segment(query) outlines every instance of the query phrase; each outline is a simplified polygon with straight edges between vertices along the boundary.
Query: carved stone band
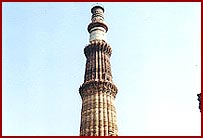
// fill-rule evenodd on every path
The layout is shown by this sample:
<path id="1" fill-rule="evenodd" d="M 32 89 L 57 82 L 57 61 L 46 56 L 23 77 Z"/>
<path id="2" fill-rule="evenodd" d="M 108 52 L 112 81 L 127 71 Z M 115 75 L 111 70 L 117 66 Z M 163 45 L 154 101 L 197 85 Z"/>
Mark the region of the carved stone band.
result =
<path id="1" fill-rule="evenodd" d="M 112 53 L 112 51 L 110 45 L 105 42 L 106 41 L 98 40 L 94 40 L 90 42 L 91 43 L 87 45 L 84 49 L 84 53 L 87 58 L 89 56 L 91 52 L 100 51 L 104 52 L 105 53 L 110 57 Z"/>
<path id="2" fill-rule="evenodd" d="M 107 81 L 88 81 L 84 83 L 83 83 L 81 87 L 80 85 L 79 92 L 82 98 L 86 96 L 87 96 L 100 92 L 100 91 L 110 93 L 115 99 L 118 90 L 116 86 L 112 83 Z"/>

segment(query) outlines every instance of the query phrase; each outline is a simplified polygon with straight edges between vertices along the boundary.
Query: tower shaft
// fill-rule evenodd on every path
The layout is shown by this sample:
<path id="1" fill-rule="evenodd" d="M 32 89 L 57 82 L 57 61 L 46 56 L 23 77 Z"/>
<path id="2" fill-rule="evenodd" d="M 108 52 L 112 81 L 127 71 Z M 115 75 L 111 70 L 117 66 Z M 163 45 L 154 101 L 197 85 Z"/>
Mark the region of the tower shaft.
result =
<path id="1" fill-rule="evenodd" d="M 92 22 L 88 26 L 88 31 L 90 34 L 89 44 L 84 48 L 84 53 L 86 57 L 86 66 L 84 78 L 84 83 L 80 86 L 79 90 L 82 100 L 81 118 L 80 131 L 80 136 L 107 136 L 111 135 L 113 136 L 117 135 L 117 122 L 116 111 L 114 103 L 117 92 L 117 87 L 113 84 L 112 79 L 111 67 L 110 62 L 110 58 L 112 51 L 110 45 L 106 41 L 106 32 L 108 31 L 108 27 L 104 21 L 104 8 L 98 5 L 91 8 L 92 16 Z"/>

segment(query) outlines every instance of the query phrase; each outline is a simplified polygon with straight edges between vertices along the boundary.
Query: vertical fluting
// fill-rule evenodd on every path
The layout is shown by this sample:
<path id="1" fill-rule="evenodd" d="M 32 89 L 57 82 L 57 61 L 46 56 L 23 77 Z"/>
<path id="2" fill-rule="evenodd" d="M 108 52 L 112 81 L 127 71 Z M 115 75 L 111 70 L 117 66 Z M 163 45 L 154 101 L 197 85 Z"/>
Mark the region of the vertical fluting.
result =
<path id="1" fill-rule="evenodd" d="M 114 118 L 115 122 L 114 120 L 115 124 L 114 123 L 115 127 L 114 125 L 115 130 L 115 132 L 116 136 L 118 132 L 117 121 L 117 116 L 116 112 L 115 103 L 114 104 Z M 114 99 L 114 101 L 115 101 L 115 100 Z"/>
<path id="2" fill-rule="evenodd" d="M 87 137 L 89 133 L 89 95 L 87 95 L 87 106 L 86 110 L 87 108 L 86 113 L 87 121 L 86 122 L 86 126 L 87 126 L 85 131 L 87 132 L 85 132 Z"/>
<path id="3" fill-rule="evenodd" d="M 106 74 L 107 70 L 106 57 L 106 54 L 104 54 L 104 80 L 107 80 L 107 72 Z"/>
<path id="4" fill-rule="evenodd" d="M 103 82 L 103 74 L 104 70 L 103 67 L 104 63 L 103 56 L 103 52 L 101 52 L 101 79 Z"/>
<path id="5" fill-rule="evenodd" d="M 86 96 L 84 99 L 83 113 L 83 115 L 82 115 L 84 119 L 83 122 L 83 135 L 87 134 L 86 133 L 86 124 L 87 120 L 86 113 L 87 112 L 86 109 L 87 105 L 86 107 L 87 101 Z"/>
<path id="6" fill-rule="evenodd" d="M 101 80 L 102 74 L 101 75 L 102 71 L 102 62 L 101 51 L 99 51 L 99 80 Z"/>
<path id="7" fill-rule="evenodd" d="M 114 133 L 114 128 L 115 124 L 114 119 L 113 106 L 113 100 L 114 100 L 112 95 L 110 95 L 111 103 L 111 107 L 110 105 L 111 110 L 112 124 L 112 135 L 114 135 L 115 131 Z"/>
<path id="8" fill-rule="evenodd" d="M 83 97 L 83 99 L 82 102 L 83 100 L 82 105 L 81 117 L 82 115 L 81 119 L 82 117 L 81 122 L 81 134 L 79 134 L 83 136 L 84 134 L 84 122 L 85 124 L 84 119 L 85 121 L 84 114 L 84 107 L 85 101 Z"/>
<path id="9" fill-rule="evenodd" d="M 95 132 L 95 136 L 99 136 L 99 109 L 98 111 L 99 107 L 99 99 L 98 92 L 96 92 L 95 95 L 95 105 L 96 103 L 95 112 L 95 124 L 94 128 Z"/>
<path id="10" fill-rule="evenodd" d="M 118 135 L 118 129 L 117 124 L 117 120 L 116 109 L 114 113 L 115 115 L 115 134 Z"/>
<path id="11" fill-rule="evenodd" d="M 108 119 L 108 132 L 109 134 L 112 130 L 112 120 L 111 107 L 110 109 L 111 105 L 111 101 L 110 94 L 108 91 L 107 96 L 107 105 Z"/>
<path id="12" fill-rule="evenodd" d="M 89 63 L 89 59 L 87 57 L 86 66 L 85 77 L 85 81 L 88 80 L 88 73 Z"/>
<path id="13" fill-rule="evenodd" d="M 86 97 L 86 102 L 85 115 L 86 119 L 85 124 L 86 128 L 85 126 L 85 134 L 87 137 L 88 133 L 88 108 L 87 110 L 88 106 L 88 97 Z"/>
<path id="14" fill-rule="evenodd" d="M 103 105 L 104 109 L 103 112 L 104 116 L 103 114 L 104 118 L 104 135 L 107 136 L 108 134 L 108 120 L 107 107 L 107 102 L 106 93 L 106 89 L 103 94 Z"/>
<path id="15" fill-rule="evenodd" d="M 80 88 L 79 91 L 82 98 L 81 122 L 80 127 L 80 136 L 106 136 L 113 135 L 111 136 L 117 135 L 117 124 L 116 113 L 114 103 L 115 97 L 117 93 L 117 87 L 113 84 L 112 79 L 110 60 L 111 52 L 111 47 L 107 44 L 106 39 L 106 33 L 108 30 L 108 28 L 104 21 L 104 17 L 103 15 L 104 11 L 103 7 L 99 6 L 95 6 L 91 9 L 92 15 L 92 22 L 88 26 L 88 31 L 90 34 L 89 44 L 84 48 L 84 53 L 87 59 L 86 62 L 85 74 L 84 78 L 84 82 Z"/>
<path id="16" fill-rule="evenodd" d="M 100 73 L 99 75 L 100 69 L 100 65 L 99 61 L 100 63 L 99 56 L 99 51 L 97 51 L 97 60 L 96 58 L 98 67 L 97 70 L 96 74 L 97 72 L 97 78 L 98 76 L 97 80 L 99 80 L 100 75 L 99 77 Z"/>
<path id="17" fill-rule="evenodd" d="M 93 80 L 96 79 L 96 75 L 95 77 L 96 73 L 95 75 L 96 71 L 96 63 L 95 62 L 96 56 L 95 52 L 92 52 L 92 56 L 93 68 Z"/>
<path id="18" fill-rule="evenodd" d="M 100 89 L 99 94 L 99 131 L 100 131 L 99 135 L 102 136 L 104 135 L 103 131 L 104 133 L 103 122 L 103 93 Z"/>
<path id="19" fill-rule="evenodd" d="M 94 113 L 94 107 L 93 109 L 94 105 L 94 96 L 92 93 L 91 98 L 91 107 L 90 111 L 91 115 L 90 122 L 91 122 L 90 125 L 90 130 L 91 134 L 89 135 L 93 136 L 95 134 L 93 132 L 94 128 L 93 130 L 94 123 L 93 125 Z"/>
<path id="20" fill-rule="evenodd" d="M 112 108 L 113 118 L 113 125 L 114 135 L 117 135 L 118 131 L 117 128 L 118 130 L 117 125 L 117 118 L 116 113 L 115 102 L 115 98 L 116 97 L 112 96 L 112 106 L 113 110 Z"/>
<path id="21" fill-rule="evenodd" d="M 107 61 L 107 69 L 108 79 L 111 83 L 112 79 L 111 74 L 111 70 L 110 65 L 111 67 L 110 62 L 110 58 L 107 54 L 106 59 L 107 57 L 106 63 Z"/>
<path id="22" fill-rule="evenodd" d="M 84 78 L 84 82 L 86 82 L 87 78 L 87 74 L 86 76 L 87 72 L 87 65 L 88 67 L 87 62 L 86 60 L 86 65 Z"/>
<path id="23" fill-rule="evenodd" d="M 92 71 L 93 73 L 92 69 L 93 65 L 92 58 L 92 52 L 90 52 L 89 61 L 90 59 L 90 80 L 92 80 Z"/>
<path id="24" fill-rule="evenodd" d="M 95 54 L 96 53 L 95 59 L 96 65 L 96 69 L 95 74 L 96 72 L 95 79 L 96 80 L 98 80 L 98 72 L 97 74 L 98 70 L 98 54 L 96 50 Z"/>
<path id="25" fill-rule="evenodd" d="M 102 80 L 104 80 L 104 74 L 105 76 L 104 71 L 104 53 L 102 51 L 101 55 L 102 53 L 101 59 L 102 57 Z"/>
<path id="26" fill-rule="evenodd" d="M 83 115 L 84 111 L 83 113 L 83 105 L 82 107 L 81 112 L 81 118 L 80 131 L 80 135 L 83 135 L 83 128 L 84 120 L 83 122 L 84 118 Z M 84 106 L 84 100 L 82 100 L 82 106 L 83 104 Z"/>

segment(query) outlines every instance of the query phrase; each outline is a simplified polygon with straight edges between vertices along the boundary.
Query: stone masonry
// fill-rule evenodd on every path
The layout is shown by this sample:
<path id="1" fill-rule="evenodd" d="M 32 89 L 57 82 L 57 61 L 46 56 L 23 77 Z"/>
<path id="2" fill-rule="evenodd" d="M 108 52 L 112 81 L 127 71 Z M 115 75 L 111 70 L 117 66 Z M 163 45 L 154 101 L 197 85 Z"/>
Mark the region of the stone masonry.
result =
<path id="1" fill-rule="evenodd" d="M 99 5 L 95 5 L 91 10 L 92 15 L 91 22 L 88 26 L 88 31 L 90 34 L 89 44 L 84 48 L 84 53 L 86 57 L 86 66 L 84 79 L 84 83 L 80 86 L 79 90 L 82 100 L 81 118 L 80 131 L 80 136 L 117 136 L 118 129 L 117 127 L 117 123 L 116 110 L 114 104 L 115 99 L 117 92 L 117 87 L 113 84 L 112 79 L 111 67 L 110 62 L 110 58 L 112 51 L 110 45 L 106 41 L 106 32 L 109 30 L 104 20 L 104 8 Z"/>

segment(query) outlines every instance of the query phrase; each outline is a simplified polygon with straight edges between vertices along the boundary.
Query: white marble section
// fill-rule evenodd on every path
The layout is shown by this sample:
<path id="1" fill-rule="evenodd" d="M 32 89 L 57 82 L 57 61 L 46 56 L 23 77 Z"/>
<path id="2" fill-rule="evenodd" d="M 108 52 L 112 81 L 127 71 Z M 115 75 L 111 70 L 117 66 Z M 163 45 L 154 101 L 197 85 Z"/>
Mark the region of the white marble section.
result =
<path id="1" fill-rule="evenodd" d="M 91 34 L 90 32 L 90 37 L 89 41 L 96 40 L 94 39 L 102 40 L 106 41 L 107 40 L 106 33 L 105 29 L 101 27 L 95 27 L 90 30 Z"/>

